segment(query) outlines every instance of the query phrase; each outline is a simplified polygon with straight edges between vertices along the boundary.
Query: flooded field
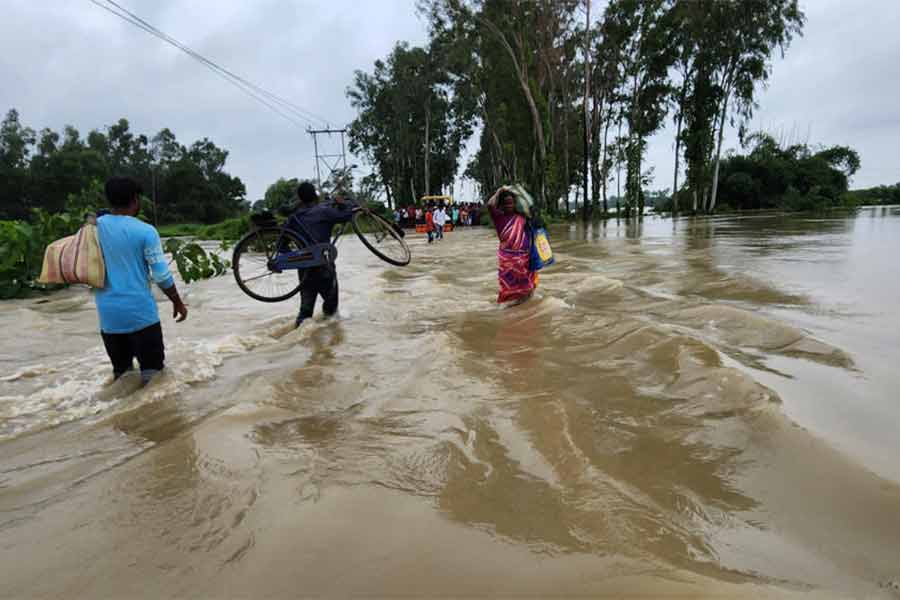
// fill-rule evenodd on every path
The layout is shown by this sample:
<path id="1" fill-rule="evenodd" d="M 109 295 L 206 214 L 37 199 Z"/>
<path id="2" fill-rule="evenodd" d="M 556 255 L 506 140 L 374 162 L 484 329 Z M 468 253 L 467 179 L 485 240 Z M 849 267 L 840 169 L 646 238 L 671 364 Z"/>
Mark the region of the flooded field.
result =
<path id="1" fill-rule="evenodd" d="M 161 304 L 168 370 L 144 389 L 129 375 L 112 385 L 90 293 L 75 288 L 46 298 L 0 303 L 0 597 L 291 597 L 321 595 L 656 595 L 894 597 L 900 593 L 900 309 L 900 208 L 887 207 L 834 218 L 758 216 L 554 227 L 550 232 L 559 263 L 543 272 L 536 299 L 510 310 L 496 307 L 496 240 L 491 229 L 457 231 L 435 246 L 412 238 L 413 263 L 402 269 L 382 263 L 353 238 L 341 242 L 341 318 L 292 327 L 298 300 L 269 305 L 245 297 L 229 276 L 188 287 L 189 321 L 176 325 Z"/>

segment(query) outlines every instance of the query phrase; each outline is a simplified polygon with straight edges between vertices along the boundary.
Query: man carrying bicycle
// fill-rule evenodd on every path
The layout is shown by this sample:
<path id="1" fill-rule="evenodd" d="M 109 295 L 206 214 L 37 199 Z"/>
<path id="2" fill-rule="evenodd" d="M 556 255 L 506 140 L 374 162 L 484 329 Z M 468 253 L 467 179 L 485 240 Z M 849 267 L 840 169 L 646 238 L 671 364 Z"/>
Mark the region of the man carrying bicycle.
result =
<path id="1" fill-rule="evenodd" d="M 313 184 L 309 182 L 302 182 L 297 189 L 299 207 L 290 219 L 289 226 L 305 233 L 314 244 L 326 244 L 330 242 L 332 231 L 335 225 L 348 222 L 359 207 L 356 203 L 344 201 L 339 195 L 333 204 L 318 204 L 319 197 Z M 334 262 L 309 269 L 300 287 L 301 300 L 299 312 L 295 324 L 297 328 L 305 320 L 312 317 L 318 296 L 323 298 L 323 311 L 327 318 L 337 313 L 339 296 L 337 275 Z"/>

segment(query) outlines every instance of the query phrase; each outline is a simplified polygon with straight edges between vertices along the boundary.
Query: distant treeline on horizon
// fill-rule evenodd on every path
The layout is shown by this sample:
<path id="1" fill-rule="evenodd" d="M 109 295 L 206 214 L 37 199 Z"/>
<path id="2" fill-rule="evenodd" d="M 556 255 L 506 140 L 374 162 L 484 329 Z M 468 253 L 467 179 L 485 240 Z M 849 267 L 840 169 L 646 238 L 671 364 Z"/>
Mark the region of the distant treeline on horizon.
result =
<path id="1" fill-rule="evenodd" d="M 61 134 L 46 127 L 37 131 L 20 123 L 19 113 L 11 108 L 0 125 L 0 219 L 29 219 L 33 209 L 39 208 L 51 213 L 61 213 L 73 206 L 103 205 L 102 183 L 113 174 L 131 176 L 141 184 L 148 200 L 157 199 L 156 205 L 147 210 L 159 222 L 217 223 L 249 209 L 244 182 L 223 170 L 229 153 L 205 137 L 187 146 L 180 143 L 167 127 L 152 136 L 131 132 L 128 120 L 123 118 L 103 130 L 93 129 L 84 138 L 73 126 L 66 126 Z"/>

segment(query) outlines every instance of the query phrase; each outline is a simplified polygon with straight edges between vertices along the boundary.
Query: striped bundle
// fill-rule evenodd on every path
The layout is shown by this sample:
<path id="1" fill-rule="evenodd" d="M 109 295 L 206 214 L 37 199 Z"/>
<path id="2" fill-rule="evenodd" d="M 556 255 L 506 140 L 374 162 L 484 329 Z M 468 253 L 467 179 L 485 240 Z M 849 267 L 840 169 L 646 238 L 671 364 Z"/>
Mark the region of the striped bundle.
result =
<path id="1" fill-rule="evenodd" d="M 76 234 L 53 242 L 46 249 L 42 269 L 38 282 L 43 283 L 64 284 L 81 283 L 96 288 L 103 288 L 105 284 L 105 265 L 98 237 L 96 224 L 85 223 Z"/>

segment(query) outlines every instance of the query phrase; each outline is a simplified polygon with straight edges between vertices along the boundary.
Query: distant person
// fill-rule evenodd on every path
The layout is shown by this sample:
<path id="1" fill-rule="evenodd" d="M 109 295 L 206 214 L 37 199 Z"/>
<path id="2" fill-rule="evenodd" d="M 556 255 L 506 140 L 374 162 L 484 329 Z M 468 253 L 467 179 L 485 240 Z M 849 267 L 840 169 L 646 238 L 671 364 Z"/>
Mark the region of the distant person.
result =
<path id="1" fill-rule="evenodd" d="M 451 213 L 451 223 L 455 226 L 460 224 L 460 209 L 458 205 L 453 205 Z"/>
<path id="2" fill-rule="evenodd" d="M 447 221 L 447 214 L 441 204 L 435 211 L 433 217 L 435 232 L 435 240 L 442 240 L 444 227 Z"/>
<path id="3" fill-rule="evenodd" d="M 416 224 L 416 209 L 414 205 L 409 205 L 406 210 L 407 218 L 407 227 L 414 228 Z"/>
<path id="4" fill-rule="evenodd" d="M 432 208 L 428 207 L 425 213 L 425 221 L 426 231 L 428 238 L 428 243 L 431 244 L 434 238 L 434 231 L 435 225 L 433 213 Z"/>
<path id="5" fill-rule="evenodd" d="M 314 244 L 329 243 L 334 226 L 351 220 L 354 211 L 359 208 L 355 203 L 347 202 L 340 197 L 333 203 L 319 205 L 319 197 L 313 184 L 309 182 L 302 182 L 297 189 L 299 208 L 290 219 L 290 225 L 307 235 Z M 338 279 L 334 262 L 326 265 L 308 268 L 300 289 L 301 300 L 299 312 L 294 325 L 299 328 L 303 321 L 313 316 L 316 301 L 320 295 L 323 300 L 323 311 L 327 318 L 337 313 L 339 300 Z"/>
<path id="6" fill-rule="evenodd" d="M 521 303 L 530 298 L 537 284 L 537 272 L 529 270 L 530 262 L 531 237 L 527 223 L 529 207 L 523 202 L 519 203 L 514 193 L 506 187 L 500 187 L 487 203 L 499 238 L 498 257 L 498 278 L 499 286 L 498 303 Z"/>
<path id="7" fill-rule="evenodd" d="M 95 299 L 98 312 L 102 339 L 116 379 L 132 369 L 137 358 L 143 384 L 147 383 L 155 374 L 163 370 L 165 361 L 164 342 L 158 309 L 149 282 L 155 283 L 171 301 L 176 322 L 182 322 L 187 318 L 188 310 L 180 298 L 161 245 L 159 234 L 154 227 L 136 218 L 140 211 L 141 187 L 135 180 L 125 177 L 111 177 L 105 184 L 105 194 L 111 210 L 97 219 L 98 237 L 106 268 L 106 287 L 96 290 Z"/>
<path id="8" fill-rule="evenodd" d="M 425 214 L 422 208 L 417 207 L 415 210 L 415 224 L 418 225 L 425 223 Z"/>

